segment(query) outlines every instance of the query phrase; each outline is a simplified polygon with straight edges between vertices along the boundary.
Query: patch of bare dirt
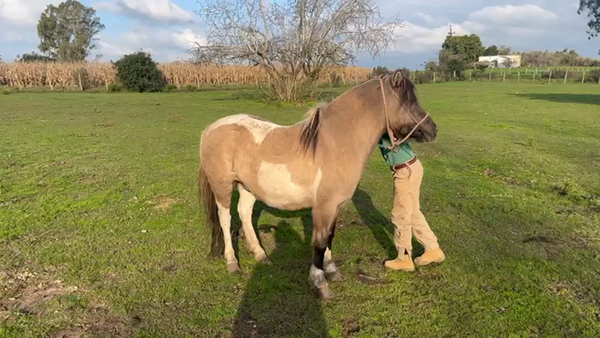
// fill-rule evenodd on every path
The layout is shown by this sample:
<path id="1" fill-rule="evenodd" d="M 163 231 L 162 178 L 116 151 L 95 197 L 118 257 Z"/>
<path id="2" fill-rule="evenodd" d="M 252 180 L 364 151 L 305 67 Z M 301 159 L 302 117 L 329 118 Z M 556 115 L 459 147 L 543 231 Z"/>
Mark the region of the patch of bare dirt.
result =
<path id="1" fill-rule="evenodd" d="M 85 175 L 81 177 L 78 179 L 78 183 L 91 185 L 99 183 L 103 181 L 102 177 L 99 176 L 95 174 L 91 174 L 93 175 Z"/>
<path id="2" fill-rule="evenodd" d="M 51 334 L 50 337 L 57 338 L 73 338 L 93 336 L 106 336 L 129 337 L 133 336 L 133 330 L 142 324 L 142 319 L 134 318 L 130 320 L 112 313 L 109 307 L 98 302 L 86 305 L 82 308 L 71 308 L 56 302 L 50 305 L 50 301 L 60 296 L 75 295 L 83 295 L 86 291 L 77 286 L 67 285 L 59 279 L 55 278 L 56 267 L 47 267 L 43 271 L 35 272 L 26 270 L 17 272 L 8 271 L 0 271 L 0 322 L 15 320 L 16 315 L 27 315 L 40 322 L 51 320 L 56 313 L 60 313 L 61 317 L 68 318 L 69 325 Z"/>
<path id="3" fill-rule="evenodd" d="M 183 201 L 182 199 L 177 198 L 173 198 L 169 196 L 157 196 L 156 200 L 154 201 L 149 201 L 146 203 L 153 205 L 153 209 L 161 211 L 167 211 L 171 209 L 173 205 Z"/>
<path id="4" fill-rule="evenodd" d="M 360 331 L 360 325 L 358 321 L 358 320 L 351 318 L 345 318 L 347 319 L 343 319 L 341 323 L 344 331 L 345 336 L 350 336 L 358 334 Z"/>

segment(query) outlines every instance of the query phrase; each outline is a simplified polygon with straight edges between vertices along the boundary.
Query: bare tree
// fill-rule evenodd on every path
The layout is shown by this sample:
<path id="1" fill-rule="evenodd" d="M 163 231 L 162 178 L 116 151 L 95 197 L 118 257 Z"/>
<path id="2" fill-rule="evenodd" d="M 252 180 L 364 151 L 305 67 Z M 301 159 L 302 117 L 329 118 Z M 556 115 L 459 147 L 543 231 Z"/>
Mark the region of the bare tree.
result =
<path id="1" fill-rule="evenodd" d="M 357 52 L 366 52 L 373 56 L 377 55 L 395 42 L 399 28 L 404 27 L 397 18 L 385 21 L 372 0 L 288 0 L 284 2 L 277 2 L 265 0 L 199 0 L 200 9 L 196 12 L 203 20 L 209 29 L 206 44 L 197 43 L 192 52 L 202 60 L 212 58 L 220 63 L 231 62 L 237 63 L 244 62 L 262 67 L 268 76 L 269 82 L 269 91 L 277 99 L 289 101 L 298 99 L 314 92 L 316 81 L 326 66 L 333 65 L 346 65 L 354 60 Z"/>
<path id="2" fill-rule="evenodd" d="M 511 68 L 515 62 L 514 60 L 509 57 L 505 56 L 502 61 L 502 65 L 506 68 Z"/>

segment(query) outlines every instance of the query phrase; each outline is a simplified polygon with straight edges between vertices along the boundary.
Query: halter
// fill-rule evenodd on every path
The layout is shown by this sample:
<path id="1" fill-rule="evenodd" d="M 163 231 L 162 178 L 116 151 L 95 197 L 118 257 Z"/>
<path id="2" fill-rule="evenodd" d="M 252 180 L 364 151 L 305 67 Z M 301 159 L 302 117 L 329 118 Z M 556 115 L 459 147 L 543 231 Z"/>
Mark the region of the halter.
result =
<path id="1" fill-rule="evenodd" d="M 414 128 L 410 131 L 408 135 L 399 141 L 396 139 L 390 126 L 387 110 L 386 98 L 383 80 L 383 77 L 380 77 L 380 84 L 383 100 L 384 109 L 384 113 L 386 121 L 386 126 L 388 135 L 392 144 L 387 149 L 392 150 L 399 145 L 405 142 L 416 130 L 429 116 L 427 112 L 424 118 L 419 121 L 417 121 L 413 115 L 409 113 L 409 115 L 416 124 Z M 393 91 L 394 97 L 395 95 L 399 102 L 401 101 L 398 95 Z"/>

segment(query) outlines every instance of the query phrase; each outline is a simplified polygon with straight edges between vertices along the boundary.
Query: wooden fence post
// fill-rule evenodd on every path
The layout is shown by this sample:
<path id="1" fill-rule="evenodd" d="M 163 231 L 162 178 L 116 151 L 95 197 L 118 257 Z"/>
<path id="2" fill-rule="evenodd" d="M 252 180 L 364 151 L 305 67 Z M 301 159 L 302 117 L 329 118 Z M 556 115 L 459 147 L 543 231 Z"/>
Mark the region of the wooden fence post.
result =
<path id="1" fill-rule="evenodd" d="M 583 73 L 581 83 L 583 84 L 585 81 L 585 70 L 583 70 Z"/>
<path id="2" fill-rule="evenodd" d="M 567 82 L 568 72 L 569 72 L 568 69 L 565 73 L 564 82 L 562 83 L 566 83 Z"/>
<path id="3" fill-rule="evenodd" d="M 552 75 L 552 70 L 549 71 L 549 76 L 548 83 L 552 82 L 551 81 Z"/>
<path id="4" fill-rule="evenodd" d="M 491 70 L 489 73 L 489 82 L 491 82 L 492 74 Z"/>

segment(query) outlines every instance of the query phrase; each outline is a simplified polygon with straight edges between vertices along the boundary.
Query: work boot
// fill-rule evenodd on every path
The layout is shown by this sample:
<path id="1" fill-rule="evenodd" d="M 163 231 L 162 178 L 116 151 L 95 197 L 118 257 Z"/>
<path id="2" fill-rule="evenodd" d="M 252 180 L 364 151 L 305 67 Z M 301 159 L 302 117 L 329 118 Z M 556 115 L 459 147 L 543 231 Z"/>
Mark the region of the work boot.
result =
<path id="1" fill-rule="evenodd" d="M 419 257 L 415 258 L 414 263 L 420 266 L 424 266 L 435 262 L 436 263 L 440 263 L 446 259 L 444 252 L 439 248 L 438 248 L 430 250 L 426 250 L 424 254 Z"/>
<path id="2" fill-rule="evenodd" d="M 415 270 L 415 267 L 411 257 L 407 254 L 405 254 L 393 260 L 389 260 L 384 263 L 385 267 L 394 270 L 408 271 L 411 272 Z"/>

